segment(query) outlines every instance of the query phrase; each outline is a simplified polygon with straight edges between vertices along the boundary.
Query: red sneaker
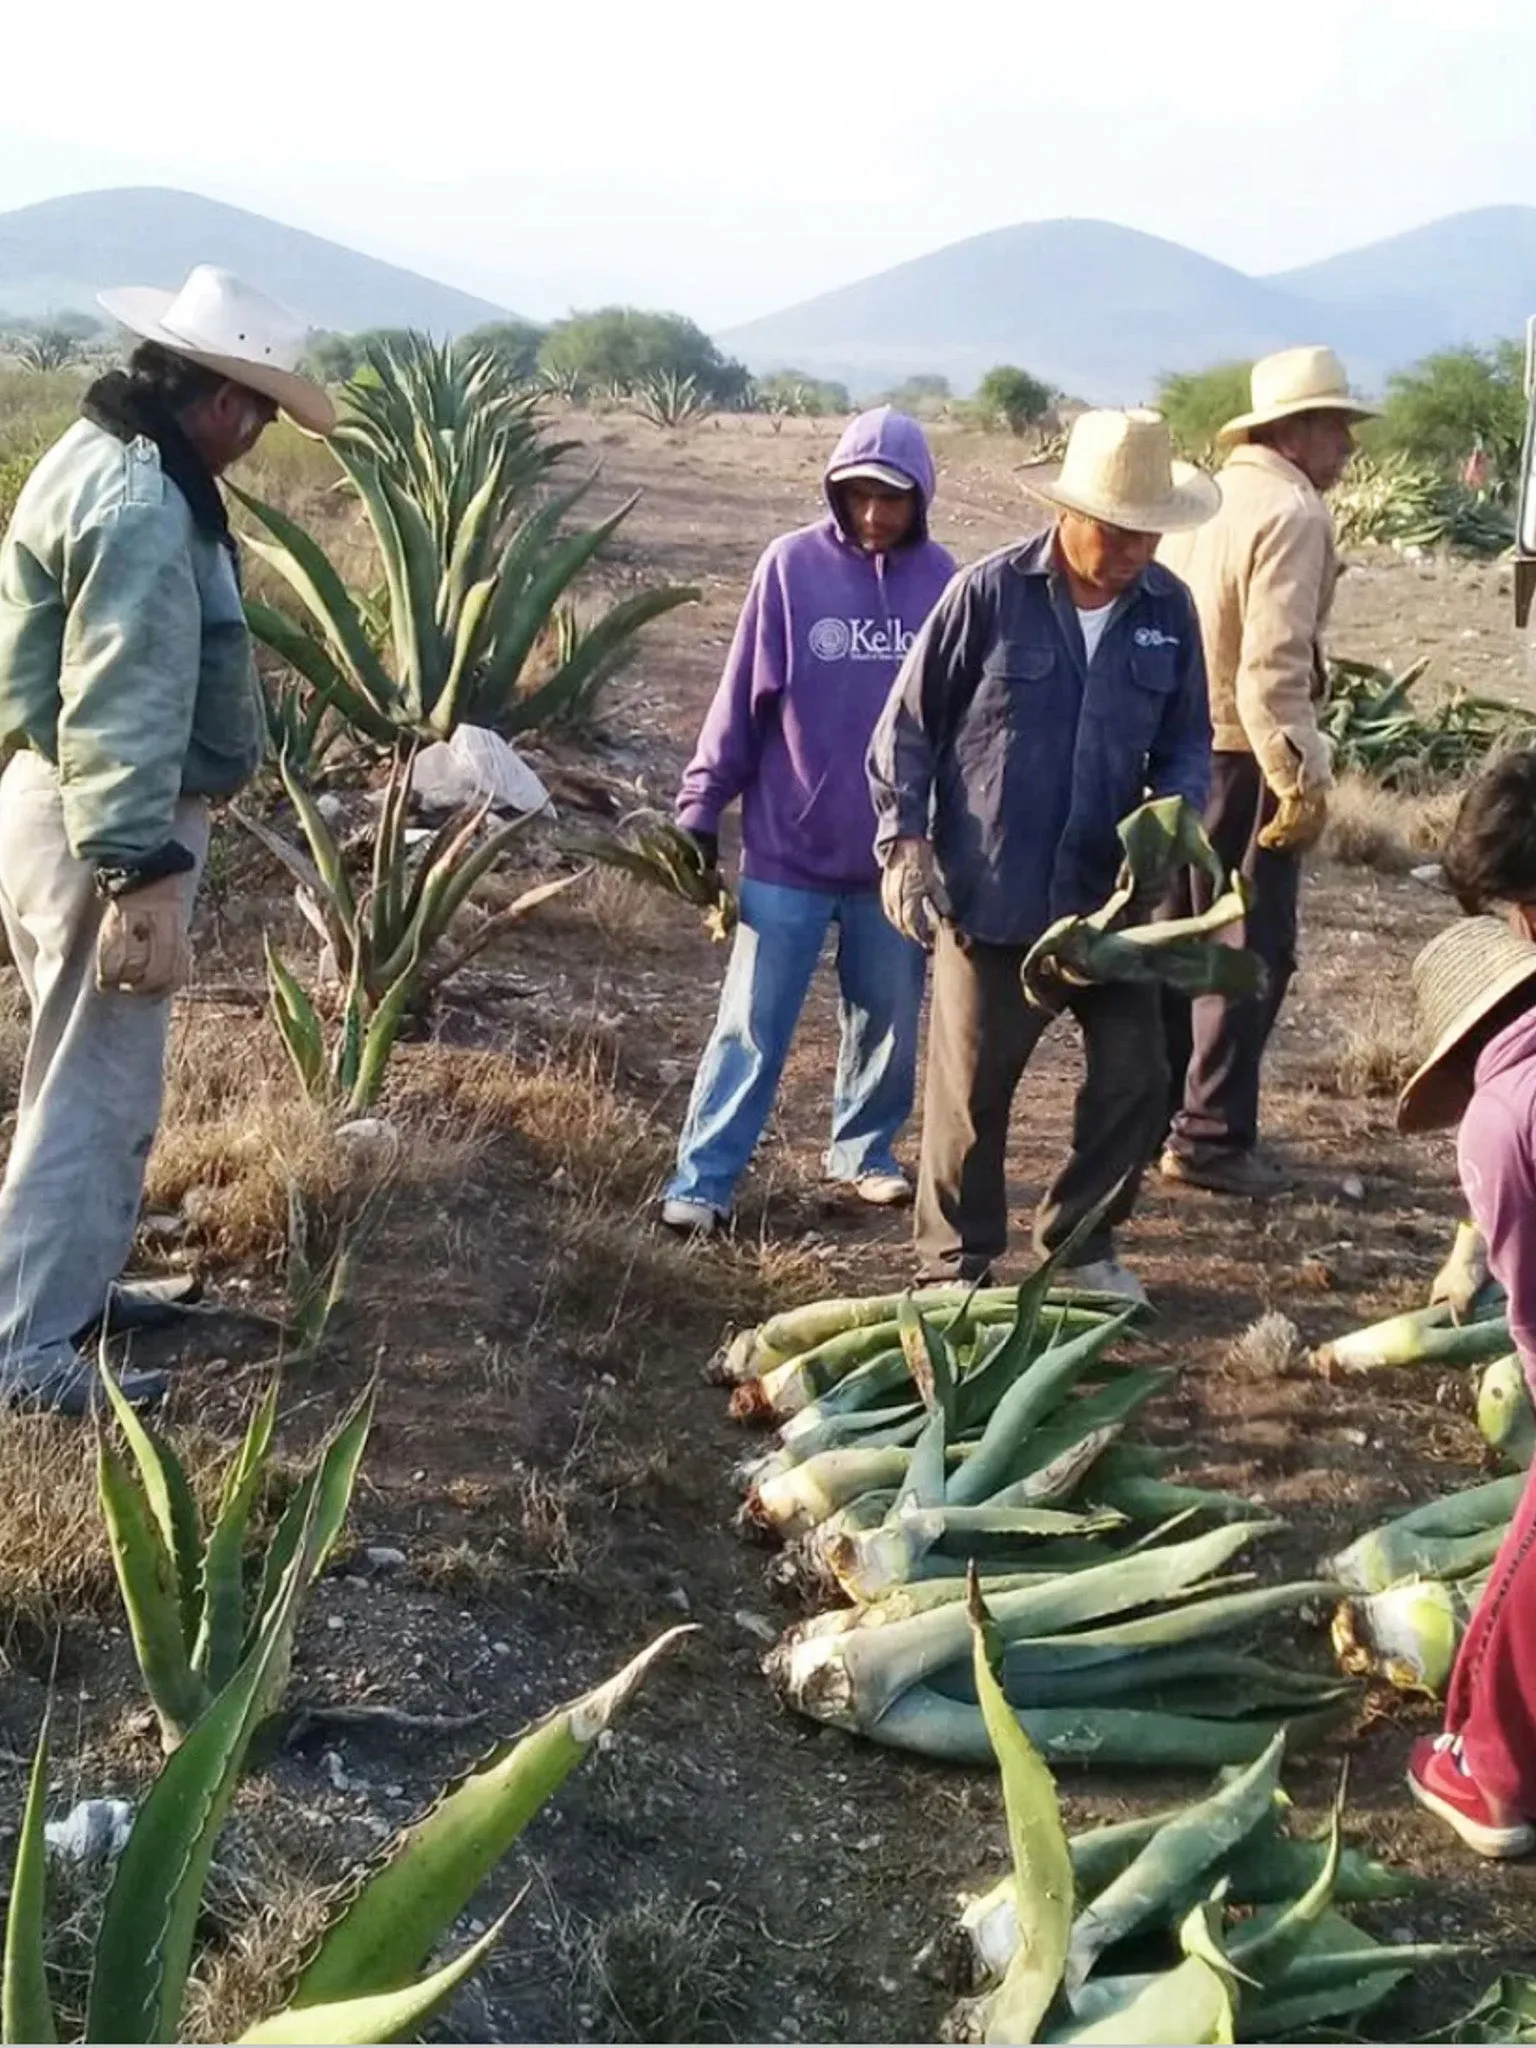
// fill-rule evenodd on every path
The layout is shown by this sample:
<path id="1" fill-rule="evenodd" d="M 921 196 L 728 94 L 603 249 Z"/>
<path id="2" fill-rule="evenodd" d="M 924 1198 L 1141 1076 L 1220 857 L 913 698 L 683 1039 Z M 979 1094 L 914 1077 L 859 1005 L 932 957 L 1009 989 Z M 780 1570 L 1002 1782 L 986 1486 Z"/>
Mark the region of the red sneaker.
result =
<path id="1" fill-rule="evenodd" d="M 1525 1821 L 1503 1826 L 1494 1820 L 1487 1801 L 1465 1765 L 1459 1737 L 1443 1734 L 1434 1738 L 1422 1738 L 1413 1745 L 1407 1773 L 1407 1787 L 1417 1803 L 1446 1823 L 1473 1851 L 1484 1858 L 1502 1860 L 1523 1857 L 1536 1847 L 1536 1827 Z"/>

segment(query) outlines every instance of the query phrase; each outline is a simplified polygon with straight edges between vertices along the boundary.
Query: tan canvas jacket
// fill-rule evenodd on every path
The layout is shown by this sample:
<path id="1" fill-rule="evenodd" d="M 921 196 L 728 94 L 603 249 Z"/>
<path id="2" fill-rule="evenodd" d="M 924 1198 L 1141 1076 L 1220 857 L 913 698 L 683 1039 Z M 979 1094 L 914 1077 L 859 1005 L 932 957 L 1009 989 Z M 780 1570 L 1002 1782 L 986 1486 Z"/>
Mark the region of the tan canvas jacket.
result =
<path id="1" fill-rule="evenodd" d="M 1251 753 L 1277 795 L 1286 796 L 1328 786 L 1332 778 L 1329 747 L 1317 724 L 1323 685 L 1321 635 L 1330 610 L 1340 567 L 1330 514 L 1321 496 L 1302 472 L 1272 449 L 1244 443 L 1234 450 L 1220 472 L 1223 503 L 1216 517 L 1191 532 L 1166 536 L 1158 558 L 1190 586 L 1199 613 L 1208 675 L 1214 749 Z"/>

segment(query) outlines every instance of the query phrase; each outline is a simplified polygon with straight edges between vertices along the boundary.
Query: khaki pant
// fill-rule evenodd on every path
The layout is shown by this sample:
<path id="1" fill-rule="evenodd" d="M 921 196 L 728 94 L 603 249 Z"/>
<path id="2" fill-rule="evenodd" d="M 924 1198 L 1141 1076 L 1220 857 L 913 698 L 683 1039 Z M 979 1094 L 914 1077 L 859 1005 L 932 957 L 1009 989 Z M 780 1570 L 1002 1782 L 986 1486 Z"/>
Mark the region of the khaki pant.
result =
<path id="1" fill-rule="evenodd" d="M 935 948 L 915 1233 L 922 1275 L 933 1280 L 982 1277 L 1007 1245 L 1006 1151 L 1013 1100 L 1031 1053 L 1051 1019 L 1027 1004 L 1019 976 L 1027 948 L 981 944 L 944 925 Z M 1112 1230 L 1130 1214 L 1143 1172 L 1159 1140 L 1166 1111 L 1167 1071 L 1157 989 L 1145 986 L 1105 985 L 1075 992 L 1067 1006 L 1084 1034 L 1086 1073 L 1075 1102 L 1072 1149 L 1038 1211 L 1034 1240 L 1041 1254 L 1059 1248 L 1094 1209 L 1119 1188 L 1100 1223 L 1073 1255 L 1078 1264 L 1112 1256 Z"/>
<path id="2" fill-rule="evenodd" d="M 93 868 L 68 850 L 56 770 L 41 757 L 27 751 L 13 757 L 0 778 L 0 917 L 31 1009 L 31 1028 L 20 1090 L 16 1126 L 0 1196 L 0 1391 L 43 1384 L 73 1357 L 75 1334 L 99 1317 L 133 1245 L 147 1163 L 160 1115 L 171 1003 L 97 989 L 94 968 L 102 901 L 95 889 Z M 206 804 L 188 797 L 178 807 L 174 836 L 202 862 L 209 837 Z M 187 876 L 188 916 L 198 876 Z"/>

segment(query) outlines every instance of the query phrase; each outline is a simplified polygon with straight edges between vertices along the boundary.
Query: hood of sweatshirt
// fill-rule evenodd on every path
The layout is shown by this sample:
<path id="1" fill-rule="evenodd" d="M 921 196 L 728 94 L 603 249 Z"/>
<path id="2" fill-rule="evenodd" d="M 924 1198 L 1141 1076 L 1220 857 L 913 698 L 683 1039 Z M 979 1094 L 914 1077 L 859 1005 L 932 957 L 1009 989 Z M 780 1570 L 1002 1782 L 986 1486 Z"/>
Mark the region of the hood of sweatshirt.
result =
<path id="1" fill-rule="evenodd" d="M 843 532 L 831 480 L 834 472 L 858 462 L 878 461 L 905 476 L 917 493 L 918 515 L 904 547 L 923 543 L 928 537 L 928 513 L 936 488 L 935 466 L 923 429 L 915 419 L 886 405 L 867 410 L 849 421 L 826 467 L 823 480 L 824 495 L 840 536 Z"/>

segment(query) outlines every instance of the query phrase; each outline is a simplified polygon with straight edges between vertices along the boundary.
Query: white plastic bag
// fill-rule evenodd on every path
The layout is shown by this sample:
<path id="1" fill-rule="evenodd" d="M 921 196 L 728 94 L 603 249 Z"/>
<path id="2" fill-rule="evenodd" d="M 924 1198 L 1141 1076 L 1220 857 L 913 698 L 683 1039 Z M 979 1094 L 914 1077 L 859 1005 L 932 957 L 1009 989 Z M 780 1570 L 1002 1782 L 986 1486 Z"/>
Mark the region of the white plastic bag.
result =
<path id="1" fill-rule="evenodd" d="M 412 792 L 428 811 L 447 813 L 489 800 L 493 811 L 522 815 L 554 810 L 548 792 L 535 772 L 502 736 L 488 729 L 467 725 L 459 727 L 448 741 L 428 745 L 416 756 L 411 775 Z"/>

